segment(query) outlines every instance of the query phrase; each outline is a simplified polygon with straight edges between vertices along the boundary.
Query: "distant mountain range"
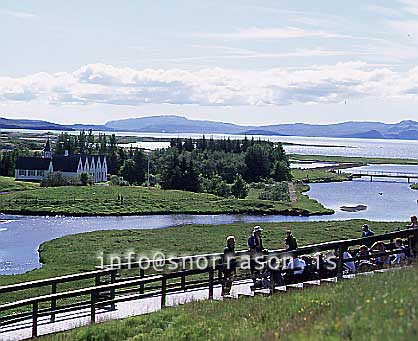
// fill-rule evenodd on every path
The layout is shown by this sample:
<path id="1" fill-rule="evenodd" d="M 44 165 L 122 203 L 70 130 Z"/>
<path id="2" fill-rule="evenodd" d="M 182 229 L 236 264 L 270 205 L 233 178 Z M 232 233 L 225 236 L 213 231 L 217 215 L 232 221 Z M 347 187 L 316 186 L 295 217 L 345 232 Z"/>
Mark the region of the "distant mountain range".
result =
<path id="1" fill-rule="evenodd" d="M 71 131 L 83 129 L 89 130 L 116 132 L 121 131 L 131 132 L 164 133 L 189 133 L 212 134 L 235 134 L 281 136 L 327 137 L 350 138 L 418 140 L 418 121 L 407 120 L 394 124 L 387 124 L 379 122 L 348 122 L 325 125 L 317 125 L 300 123 L 257 126 L 244 126 L 227 123 L 202 120 L 191 120 L 180 116 L 166 115 L 110 121 L 102 125 L 92 125 L 84 124 L 64 125 L 38 120 L 24 120 L 0 118 L 0 128 L 5 129 L 57 130 L 62 131 Z"/>

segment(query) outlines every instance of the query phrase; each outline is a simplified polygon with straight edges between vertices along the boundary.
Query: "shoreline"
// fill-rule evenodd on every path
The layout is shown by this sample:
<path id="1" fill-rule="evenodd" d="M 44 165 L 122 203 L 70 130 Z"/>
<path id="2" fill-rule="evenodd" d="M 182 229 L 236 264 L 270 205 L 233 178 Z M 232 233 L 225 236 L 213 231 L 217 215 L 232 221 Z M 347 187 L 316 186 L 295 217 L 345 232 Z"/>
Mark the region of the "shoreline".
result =
<path id="1" fill-rule="evenodd" d="M 59 212 L 20 210 L 11 210 L 1 211 L 0 214 L 9 215 L 25 216 L 48 217 L 60 216 L 69 217 L 121 217 L 125 216 L 129 217 L 136 216 L 146 216 L 169 215 L 233 215 L 242 214 L 256 216 L 274 215 L 293 216 L 307 216 L 305 217 L 316 216 L 333 215 L 335 211 L 314 212 L 312 213 L 307 210 L 295 208 L 296 209 L 272 210 L 265 211 L 255 210 L 231 211 L 216 212 L 210 211 L 201 211 L 197 212 L 189 211 L 176 212 L 168 211 L 164 211 L 140 213 L 135 212 L 129 213 L 77 213 Z"/>

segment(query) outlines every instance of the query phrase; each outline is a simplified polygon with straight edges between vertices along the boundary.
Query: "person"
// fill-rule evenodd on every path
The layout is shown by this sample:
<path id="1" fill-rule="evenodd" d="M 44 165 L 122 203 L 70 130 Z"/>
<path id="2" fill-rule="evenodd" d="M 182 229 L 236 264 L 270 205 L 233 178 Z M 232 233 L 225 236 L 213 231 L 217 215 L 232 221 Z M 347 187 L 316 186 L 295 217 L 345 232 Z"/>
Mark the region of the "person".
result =
<path id="1" fill-rule="evenodd" d="M 363 226 L 362 224 L 362 238 L 364 238 L 369 237 L 374 235 L 374 232 L 369 228 L 368 224 L 364 224 Z"/>
<path id="2" fill-rule="evenodd" d="M 224 248 L 222 260 L 223 273 L 224 277 L 223 276 L 222 294 L 223 296 L 230 295 L 230 293 L 232 286 L 234 276 L 236 273 L 236 261 L 234 257 L 235 255 L 235 236 L 228 236 L 226 240 L 226 247 Z"/>
<path id="3" fill-rule="evenodd" d="M 355 273 L 356 271 L 356 266 L 354 261 L 352 260 L 348 261 L 343 263 L 344 270 L 345 270 L 351 273 Z M 354 257 L 347 251 L 349 250 L 347 250 L 343 252 L 343 260 L 346 260 L 351 259 Z"/>
<path id="4" fill-rule="evenodd" d="M 290 230 L 287 230 L 286 234 L 285 243 L 286 247 L 287 245 L 287 250 L 289 251 L 296 250 L 298 247 L 297 241 Z"/>
<path id="5" fill-rule="evenodd" d="M 371 268 L 373 268 L 374 264 L 371 263 L 369 259 L 369 250 L 367 246 L 365 245 L 361 245 L 363 246 L 360 246 L 359 250 L 355 256 L 361 259 L 357 260 L 357 269 L 368 270 Z"/>
<path id="6" fill-rule="evenodd" d="M 415 235 L 409 238 L 409 247 L 412 257 L 415 257 L 416 259 L 418 252 L 418 241 Z M 407 228 L 418 228 L 418 219 L 416 215 L 410 217 L 411 222 L 408 226 L 407 224 Z"/>
<path id="7" fill-rule="evenodd" d="M 386 249 L 385 245 L 383 241 L 379 241 L 374 243 L 370 250 L 372 254 L 377 254 L 377 255 L 374 261 L 376 265 L 380 267 L 384 267 L 390 264 L 391 262 L 389 255 L 385 255 L 386 251 Z"/>
<path id="8" fill-rule="evenodd" d="M 306 265 L 306 262 L 298 256 L 296 256 L 286 265 L 285 269 L 290 270 L 294 269 L 294 271 L 286 272 L 286 274 L 285 278 L 287 283 L 296 283 L 301 281 L 303 276 Z"/>
<path id="9" fill-rule="evenodd" d="M 406 226 L 408 228 L 418 228 L 418 220 L 417 216 L 413 215 L 415 216 L 411 216 L 410 219 L 411 223 Z"/>
<path id="10" fill-rule="evenodd" d="M 248 244 L 250 251 L 256 253 L 260 253 L 264 251 L 263 243 L 262 238 L 262 233 L 263 229 L 259 226 L 255 226 L 253 229 L 253 234 L 249 237 L 248 242 Z"/>
<path id="11" fill-rule="evenodd" d="M 365 238 L 370 237 L 374 235 L 374 232 L 369 228 L 368 224 L 364 224 L 362 227 L 362 238 Z M 373 244 L 370 242 L 365 242 L 364 244 L 368 247 L 369 247 Z"/>
<path id="12" fill-rule="evenodd" d="M 266 251 L 264 248 L 262 238 L 262 233 L 263 229 L 259 226 L 255 226 L 253 229 L 253 233 L 248 239 L 248 245 L 250 252 L 250 270 L 254 283 L 256 283 L 256 277 L 258 274 L 258 270 L 260 269 L 256 269 L 257 257 L 261 254 Z"/>
<path id="13" fill-rule="evenodd" d="M 395 241 L 395 245 L 396 251 L 398 251 L 399 252 L 395 254 L 395 258 L 392 262 L 392 264 L 399 265 L 403 263 L 406 257 L 405 258 L 405 253 L 402 240 L 401 238 L 397 238 Z"/>

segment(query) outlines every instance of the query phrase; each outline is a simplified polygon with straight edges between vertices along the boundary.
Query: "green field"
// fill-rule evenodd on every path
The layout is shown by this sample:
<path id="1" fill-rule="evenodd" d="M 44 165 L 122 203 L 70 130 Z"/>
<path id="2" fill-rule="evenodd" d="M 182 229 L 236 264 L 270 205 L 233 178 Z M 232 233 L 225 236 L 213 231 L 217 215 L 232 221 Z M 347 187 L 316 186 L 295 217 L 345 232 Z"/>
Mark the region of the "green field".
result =
<path id="1" fill-rule="evenodd" d="M 0 192 L 10 192 L 27 190 L 39 188 L 39 184 L 36 183 L 19 181 L 15 181 L 15 179 L 11 177 L 0 176 Z"/>
<path id="2" fill-rule="evenodd" d="M 0 276 L 0 285 L 5 285 L 84 271 L 90 271 L 98 264 L 97 254 L 102 251 L 106 254 L 114 253 L 119 254 L 132 250 L 142 255 L 148 255 L 157 250 L 173 256 L 218 252 L 222 252 L 226 236 L 235 235 L 237 239 L 237 250 L 247 249 L 247 240 L 252 228 L 257 223 L 249 224 L 235 223 L 226 225 L 191 225 L 149 230 L 112 230 L 70 235 L 44 243 L 40 246 L 41 256 L 43 267 L 20 275 Z M 282 248 L 286 230 L 291 228 L 298 240 L 300 245 L 304 245 L 346 238 L 358 237 L 361 233 L 362 220 L 350 220 L 352 221 L 329 222 L 283 223 L 262 223 L 265 247 L 272 249 Z M 50 288 L 35 290 L 29 290 L 16 294 L 0 295 L 0 303 L 32 296 L 36 294 L 46 294 Z M 406 223 L 393 223 L 378 222 L 369 224 L 376 233 L 392 231 Z M 77 287 L 78 283 L 71 283 L 63 287 L 68 289 Z"/>
<path id="3" fill-rule="evenodd" d="M 155 188 L 137 187 L 132 186 L 127 187 L 94 185 L 96 186 L 73 186 L 49 188 L 39 188 L 35 190 L 21 191 L 0 196 L 0 211 L 4 213 L 27 214 L 36 214 L 85 215 L 128 215 L 182 213 L 203 214 L 235 213 L 266 214 L 301 214 L 305 215 L 331 213 L 332 211 L 324 208 L 321 204 L 304 196 L 300 196 L 301 200 L 296 203 L 245 199 L 223 198 L 210 194 L 170 190 L 163 190 Z M 123 203 L 118 197 L 123 196 Z"/>
<path id="4" fill-rule="evenodd" d="M 40 338 L 47 340 L 72 340 L 76 341 L 95 340 L 270 340 L 280 339 L 285 340 L 416 340 L 418 336 L 418 315 L 416 303 L 418 299 L 418 270 L 416 268 L 371 276 L 364 276 L 332 285 L 275 295 L 268 297 L 243 298 L 235 301 L 210 301 L 196 302 L 163 310 L 152 314 L 124 319 L 76 329 L 61 334 Z"/>
<path id="5" fill-rule="evenodd" d="M 414 159 L 403 159 L 381 158 L 376 158 L 356 157 L 334 156 L 313 155 L 291 154 L 288 156 L 293 160 L 308 161 L 331 162 L 351 163 L 372 164 L 411 164 L 416 165 L 418 162 L 418 160 Z"/>

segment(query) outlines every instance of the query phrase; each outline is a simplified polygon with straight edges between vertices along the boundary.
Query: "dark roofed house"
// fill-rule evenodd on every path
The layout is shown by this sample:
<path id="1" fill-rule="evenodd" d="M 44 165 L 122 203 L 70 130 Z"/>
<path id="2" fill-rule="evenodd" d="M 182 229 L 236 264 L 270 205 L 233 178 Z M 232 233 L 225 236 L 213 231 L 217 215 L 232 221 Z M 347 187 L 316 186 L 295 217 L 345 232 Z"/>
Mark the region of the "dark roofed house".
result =
<path id="1" fill-rule="evenodd" d="M 67 151 L 64 155 L 52 155 L 49 140 L 47 140 L 42 157 L 19 157 L 16 161 L 15 174 L 16 180 L 35 181 L 40 181 L 50 173 L 56 172 L 60 172 L 67 177 L 79 177 L 81 173 L 89 173 L 94 182 L 100 182 L 107 181 L 107 161 L 105 155 L 80 155 L 82 154 L 69 155 Z"/>

